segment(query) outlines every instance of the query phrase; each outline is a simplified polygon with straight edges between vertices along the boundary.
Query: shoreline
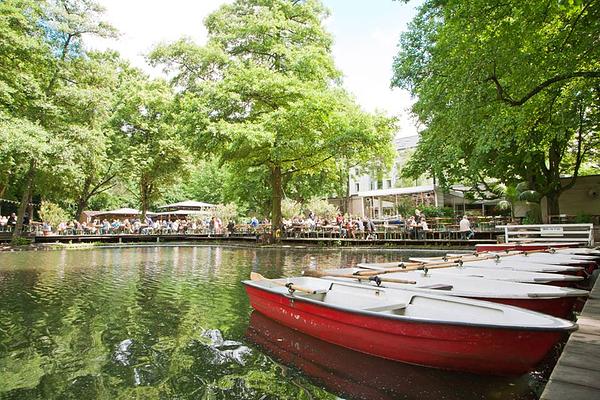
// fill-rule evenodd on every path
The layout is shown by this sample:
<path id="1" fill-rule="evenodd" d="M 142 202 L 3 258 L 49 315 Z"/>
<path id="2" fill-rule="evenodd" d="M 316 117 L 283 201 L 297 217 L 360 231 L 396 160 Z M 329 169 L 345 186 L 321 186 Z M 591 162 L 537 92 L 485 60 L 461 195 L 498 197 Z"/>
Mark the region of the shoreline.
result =
<path id="1" fill-rule="evenodd" d="M 407 251 L 424 251 L 422 252 L 449 250 L 456 250 L 473 251 L 474 247 L 456 246 L 417 245 L 405 247 L 379 246 L 356 246 L 340 245 L 326 246 L 315 244 L 287 244 L 283 243 L 279 244 L 252 244 L 240 242 L 238 243 L 232 243 L 229 241 L 225 243 L 218 241 L 206 243 L 200 243 L 191 241 L 171 242 L 150 242 L 116 243 L 97 242 L 81 243 L 34 243 L 23 245 L 0 244 L 0 253 L 11 252 L 74 250 L 103 249 L 111 248 L 116 249 L 162 247 L 205 247 L 216 246 L 236 248 L 284 249 L 295 249 L 300 250 L 304 249 L 314 251 L 338 251 L 342 249 L 347 250 L 365 251 L 365 250 L 398 252 Z"/>

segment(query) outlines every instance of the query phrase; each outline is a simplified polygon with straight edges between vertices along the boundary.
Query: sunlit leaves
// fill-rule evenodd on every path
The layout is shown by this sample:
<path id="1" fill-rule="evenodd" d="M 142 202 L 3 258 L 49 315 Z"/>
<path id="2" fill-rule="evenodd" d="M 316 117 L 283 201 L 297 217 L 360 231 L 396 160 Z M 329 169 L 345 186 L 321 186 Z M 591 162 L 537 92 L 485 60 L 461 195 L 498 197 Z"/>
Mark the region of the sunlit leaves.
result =
<path id="1" fill-rule="evenodd" d="M 231 167 L 233 173 L 246 178 L 248 192 L 263 193 L 279 184 L 279 179 L 269 175 L 281 173 L 281 187 L 274 192 L 296 193 L 294 175 L 315 176 L 323 174 L 335 181 L 338 171 L 334 162 L 345 158 L 363 161 L 376 155 L 389 162 L 392 158 L 390 144 L 395 122 L 381 115 L 370 115 L 361 111 L 351 98 L 339 85 L 340 72 L 335 69 L 331 52 L 332 38 L 324 29 L 322 20 L 328 13 L 318 1 L 293 2 L 281 0 L 241 0 L 223 6 L 205 20 L 210 39 L 205 47 L 194 46 L 188 39 L 168 45 L 161 45 L 150 56 L 153 63 L 163 65 L 173 76 L 173 85 L 182 91 L 178 99 L 181 112 L 178 117 L 179 128 L 201 154 L 216 154 Z M 314 185 L 315 194 L 326 194 L 326 187 Z M 273 209 L 274 216 L 280 213 L 278 209 Z M 263 203 L 256 198 L 255 205 Z"/>
<path id="2" fill-rule="evenodd" d="M 514 183 L 528 180 L 542 196 L 560 194 L 560 175 L 578 175 L 579 164 L 585 164 L 599 141 L 597 126 L 593 121 L 598 109 L 598 80 L 600 76 L 598 33 L 600 26 L 600 7 L 594 2 L 491 2 L 473 0 L 466 2 L 426 2 L 401 38 L 398 55 L 395 59 L 393 85 L 409 89 L 418 99 L 412 110 L 426 128 L 421 135 L 420 145 L 406 171 L 414 177 L 427 170 L 444 185 L 460 181 L 474 185 L 481 181 Z"/>

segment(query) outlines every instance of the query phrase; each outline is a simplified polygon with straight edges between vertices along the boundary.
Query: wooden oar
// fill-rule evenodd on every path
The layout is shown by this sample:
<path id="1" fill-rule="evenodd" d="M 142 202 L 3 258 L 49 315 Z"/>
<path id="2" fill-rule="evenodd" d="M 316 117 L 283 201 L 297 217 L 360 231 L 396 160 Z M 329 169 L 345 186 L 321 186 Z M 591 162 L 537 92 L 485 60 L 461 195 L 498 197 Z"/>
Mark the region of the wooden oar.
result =
<path id="1" fill-rule="evenodd" d="M 267 280 L 271 282 L 276 285 L 287 287 L 290 292 L 298 291 L 310 294 L 316 294 L 318 291 L 305 288 L 294 284 L 290 282 L 288 283 L 279 282 L 271 279 L 266 278 L 260 274 L 255 272 L 251 272 L 250 279 L 254 281 Z"/>
<path id="2" fill-rule="evenodd" d="M 395 268 L 391 268 L 372 270 L 367 269 L 355 272 L 353 275 L 364 276 L 377 275 L 389 273 L 400 272 L 405 272 L 419 270 L 442 268 L 455 267 L 460 264 L 459 260 L 453 262 L 437 263 L 399 263 L 399 267 Z"/>
<path id="3" fill-rule="evenodd" d="M 506 254 L 485 252 L 479 253 L 450 256 L 446 256 L 438 258 L 441 261 L 437 262 L 427 263 L 429 265 L 435 265 L 439 263 L 446 263 L 453 259 L 456 262 L 461 259 L 464 262 L 484 260 L 495 259 L 519 255 L 526 255 L 536 253 L 551 253 L 547 248 L 543 250 L 515 251 Z"/>
<path id="4" fill-rule="evenodd" d="M 376 275 L 364 276 L 357 275 L 351 274 L 327 273 L 323 273 L 318 271 L 310 270 L 306 270 L 302 272 L 306 276 L 316 277 L 320 278 L 325 277 L 337 277 L 354 279 L 359 280 L 367 280 L 376 282 L 378 286 L 382 282 L 398 283 L 405 284 L 416 284 L 417 281 L 392 278 L 382 278 Z"/>
<path id="5" fill-rule="evenodd" d="M 528 255 L 526 254 L 545 252 L 545 250 L 533 250 L 529 251 L 521 251 L 508 254 L 486 254 L 482 256 L 471 256 L 472 258 L 463 259 L 463 256 L 454 256 L 446 257 L 446 260 L 442 259 L 438 262 L 424 263 L 416 262 L 398 263 L 398 267 L 394 268 L 379 269 L 373 270 L 366 269 L 362 271 L 357 271 L 352 275 L 365 276 L 370 276 L 398 272 L 405 272 L 419 270 L 425 270 L 461 266 L 465 262 L 481 260 L 494 259 L 520 254 Z"/>

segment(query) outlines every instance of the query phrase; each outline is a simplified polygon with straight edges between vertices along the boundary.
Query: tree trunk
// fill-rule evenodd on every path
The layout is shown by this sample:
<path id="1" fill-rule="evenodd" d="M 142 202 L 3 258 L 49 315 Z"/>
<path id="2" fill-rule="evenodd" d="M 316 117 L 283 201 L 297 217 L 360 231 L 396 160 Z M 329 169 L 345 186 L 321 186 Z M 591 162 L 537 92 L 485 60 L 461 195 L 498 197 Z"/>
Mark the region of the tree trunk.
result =
<path id="1" fill-rule="evenodd" d="M 90 189 L 92 182 L 91 176 L 87 176 L 84 182 L 82 191 L 77 200 L 77 207 L 75 215 L 75 218 L 78 222 L 81 218 L 81 216 L 86 207 L 90 197 Z"/>
<path id="2" fill-rule="evenodd" d="M 551 192 L 553 193 L 548 193 L 546 196 L 547 203 L 547 207 L 548 223 L 550 219 L 550 216 L 555 215 L 559 215 L 560 213 L 560 206 L 559 204 L 560 192 Z"/>
<path id="3" fill-rule="evenodd" d="M 77 202 L 77 206 L 75 215 L 75 219 L 80 222 L 83 211 L 87 208 L 88 198 L 85 196 L 80 196 Z"/>
<path id="4" fill-rule="evenodd" d="M 272 229 L 274 240 L 279 241 L 280 237 L 275 232 L 281 228 L 282 220 L 281 205 L 283 193 L 282 182 L 282 174 L 280 166 L 276 166 L 271 169 L 272 197 Z"/>
<path id="5" fill-rule="evenodd" d="M 24 215 L 27 209 L 28 204 L 31 194 L 35 173 L 36 165 L 35 160 L 32 159 L 30 162 L 30 166 L 26 176 L 26 180 L 25 189 L 23 193 L 20 205 L 18 211 L 17 220 L 14 232 L 13 233 L 13 241 L 22 236 Z"/>
<path id="6" fill-rule="evenodd" d="M 141 189 L 140 194 L 141 210 L 142 214 L 141 218 L 143 224 L 146 218 L 146 214 L 149 206 L 149 202 L 150 188 L 146 181 L 145 177 L 142 177 L 140 188 Z"/>

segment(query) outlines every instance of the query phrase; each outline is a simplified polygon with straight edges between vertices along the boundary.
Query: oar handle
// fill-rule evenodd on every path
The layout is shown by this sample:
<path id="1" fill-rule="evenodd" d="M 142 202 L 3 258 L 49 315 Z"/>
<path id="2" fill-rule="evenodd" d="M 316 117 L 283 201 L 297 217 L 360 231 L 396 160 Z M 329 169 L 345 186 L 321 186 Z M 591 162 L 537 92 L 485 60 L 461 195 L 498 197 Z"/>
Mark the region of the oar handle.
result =
<path id="1" fill-rule="evenodd" d="M 290 282 L 282 285 L 286 287 L 290 290 L 290 292 L 296 291 L 303 292 L 309 294 L 315 294 L 317 290 L 313 290 L 296 285 Z"/>
<path id="2" fill-rule="evenodd" d="M 252 281 L 253 280 L 257 281 L 262 280 L 267 280 L 276 285 L 281 286 L 287 287 L 289 291 L 293 293 L 294 291 L 305 292 L 303 293 L 313 294 L 317 293 L 317 291 L 293 284 L 292 282 L 285 283 L 266 278 L 260 274 L 255 272 L 251 272 L 250 276 Z"/>

